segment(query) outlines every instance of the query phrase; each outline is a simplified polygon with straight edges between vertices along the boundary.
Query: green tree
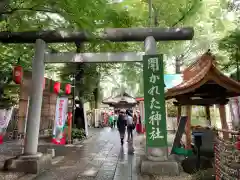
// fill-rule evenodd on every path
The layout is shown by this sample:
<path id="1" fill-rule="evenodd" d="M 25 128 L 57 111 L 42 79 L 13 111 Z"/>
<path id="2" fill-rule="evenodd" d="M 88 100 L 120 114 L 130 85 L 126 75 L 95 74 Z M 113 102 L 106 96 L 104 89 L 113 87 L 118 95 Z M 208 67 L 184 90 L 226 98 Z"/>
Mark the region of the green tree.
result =
<path id="1" fill-rule="evenodd" d="M 154 25 L 161 26 L 171 26 L 173 25 L 184 26 L 182 25 L 194 27 L 195 35 L 193 41 L 178 42 L 158 43 L 159 50 L 158 51 L 165 54 L 165 58 L 164 59 L 167 66 L 166 67 L 176 66 L 175 72 L 179 73 L 184 68 L 196 60 L 196 57 L 200 56 L 209 49 L 215 54 L 220 65 L 227 60 L 227 56 L 219 50 L 218 45 L 218 41 L 236 27 L 234 19 L 228 18 L 230 17 L 228 9 L 229 7 L 227 1 L 221 0 L 214 1 L 210 0 L 204 1 L 197 1 L 197 3 L 194 1 L 182 1 L 178 2 L 168 1 L 165 6 L 165 2 L 153 1 L 153 7 L 155 16 L 156 16 L 156 12 L 159 13 L 157 18 L 158 22 Z M 141 71 L 140 66 L 137 73 L 135 68 L 128 68 L 126 63 L 126 70 L 122 70 L 128 72 L 125 74 L 133 74 L 135 70 L 135 76 L 131 76 L 136 78 Z M 148 12 L 147 10 L 148 6 L 147 1 L 141 2 L 141 1 L 137 4 L 142 4 L 143 3 L 142 8 L 145 8 L 145 11 L 141 11 L 147 18 Z M 136 9 L 140 7 L 136 4 L 137 2 L 130 5 L 129 9 Z M 184 4 L 184 2 L 189 4 L 186 6 L 181 6 L 178 4 Z M 176 11 L 172 12 L 171 9 L 175 7 Z M 140 13 L 137 9 L 135 13 L 139 16 L 139 12 Z M 164 13 L 167 11 L 172 13 Z M 181 11 L 176 10 L 181 8 Z M 168 71 L 169 67 L 165 70 Z M 124 2 L 127 3 L 128 1 Z"/>
<path id="2" fill-rule="evenodd" d="M 219 44 L 219 48 L 227 53 L 229 57 L 228 60 L 220 64 L 223 68 L 223 69 L 229 71 L 227 72 L 231 72 L 235 71 L 232 76 L 234 79 L 239 80 L 240 80 L 239 68 L 240 54 L 240 31 L 239 29 L 235 29 L 237 30 L 232 31 L 229 35 L 220 40 Z"/>
<path id="3" fill-rule="evenodd" d="M 67 1 L 69 0 L 61 0 L 56 3 L 56 1 L 48 0 L 37 1 L 27 0 L 23 2 L 14 0 L 12 1 L 2 1 L 0 7 L 0 29 L 3 31 L 26 31 L 63 29 L 74 30 L 85 30 L 97 33 L 96 29 L 101 29 L 105 27 L 145 27 L 149 25 L 148 10 L 148 1 L 126 0 L 120 3 L 110 3 L 106 0 L 90 0 L 86 2 L 77 0 Z M 225 10 L 228 6 L 225 0 L 208 0 L 204 1 L 198 0 L 183 0 L 177 1 L 173 0 L 167 1 L 153 1 L 154 21 L 156 26 L 162 27 L 171 26 L 194 26 L 196 34 L 195 38 L 191 43 L 185 42 L 158 43 L 159 52 L 166 54 L 168 60 L 181 56 L 187 47 L 191 46 L 191 51 L 189 56 L 192 57 L 196 55 L 196 51 L 206 51 L 209 47 L 205 46 L 212 43 L 215 48 L 216 41 L 232 28 L 232 24 L 223 17 Z M 52 65 L 48 65 L 48 71 L 58 71 L 64 81 L 69 81 L 69 75 L 84 68 L 84 81 L 89 83 L 82 85 L 78 85 L 78 89 L 84 89 L 82 93 L 85 100 L 94 99 L 98 99 L 92 94 L 96 94 L 100 78 L 106 69 L 116 69 L 116 65 L 101 64 L 90 65 L 85 65 L 79 69 L 71 65 L 67 65 L 63 68 L 59 68 Z M 8 64 L 9 68 L 21 55 L 22 65 L 27 68 L 31 68 L 31 60 L 33 53 L 33 45 L 3 45 L 2 58 L 3 62 Z M 95 41 L 89 44 L 85 44 L 81 51 L 85 52 L 88 51 L 96 52 L 113 50 L 111 51 L 142 51 L 142 43 L 112 43 Z M 141 65 L 137 64 L 132 65 L 128 64 L 124 65 L 122 75 L 126 77 L 130 73 L 132 78 L 136 77 L 142 80 L 141 69 Z M 58 51 L 76 51 L 75 44 L 64 44 L 59 44 L 49 45 L 49 48 Z M 3 54 L 8 54 L 11 47 L 15 53 L 10 60 Z M 139 94 L 142 94 L 143 84 L 140 80 L 137 86 L 140 90 Z M 129 79 L 129 87 L 133 86 L 136 81 Z M 183 62 L 188 65 L 188 60 Z M 12 72 L 9 69 L 8 73 Z"/>

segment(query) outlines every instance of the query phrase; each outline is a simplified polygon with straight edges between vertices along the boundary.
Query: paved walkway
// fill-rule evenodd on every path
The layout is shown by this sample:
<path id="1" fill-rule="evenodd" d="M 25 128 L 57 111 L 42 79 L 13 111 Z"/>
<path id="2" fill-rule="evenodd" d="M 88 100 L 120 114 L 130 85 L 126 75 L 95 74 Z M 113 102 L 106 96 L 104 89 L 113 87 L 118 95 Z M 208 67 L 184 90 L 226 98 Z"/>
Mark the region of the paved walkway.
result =
<path id="1" fill-rule="evenodd" d="M 46 152 L 46 149 L 50 148 L 54 148 L 56 153 L 56 157 L 53 161 L 53 165 L 51 169 L 45 170 L 36 176 L 37 175 L 24 175 L 24 173 L 20 173 L 0 172 L 0 179 L 13 180 L 151 180 L 148 176 L 141 177 L 138 172 L 139 168 L 138 167 L 140 156 L 144 154 L 144 146 L 143 136 L 135 134 L 133 144 L 125 142 L 123 148 L 120 144 L 120 138 L 117 129 L 105 128 L 101 129 L 90 129 L 90 135 L 91 137 L 78 144 L 69 146 L 57 146 L 50 143 L 39 142 L 39 152 Z M 15 142 L 10 143 L 6 143 L 0 146 L 1 154 L 3 153 L 2 160 L 9 156 L 13 156 L 19 154 L 21 151 L 21 146 Z M 154 180 L 172 180 L 187 179 L 185 175 L 184 177 L 153 177 Z M 134 147 L 134 153 L 131 153 L 132 147 Z M 171 141 L 172 137 L 168 140 Z"/>
<path id="2" fill-rule="evenodd" d="M 138 144 L 140 141 L 141 137 L 136 135 L 135 140 L 133 146 L 135 146 L 135 154 L 128 154 L 128 143 L 126 142 L 122 148 L 120 142 L 118 131 L 115 129 L 105 128 L 101 129 L 99 133 L 84 141 L 82 146 L 78 148 L 73 149 L 61 162 L 57 163 L 54 167 L 47 171 L 43 172 L 36 177 L 35 180 L 66 180 L 130 180 L 138 180 L 138 174 L 137 170 L 136 165 L 140 157 L 140 155 L 144 153 Z"/>

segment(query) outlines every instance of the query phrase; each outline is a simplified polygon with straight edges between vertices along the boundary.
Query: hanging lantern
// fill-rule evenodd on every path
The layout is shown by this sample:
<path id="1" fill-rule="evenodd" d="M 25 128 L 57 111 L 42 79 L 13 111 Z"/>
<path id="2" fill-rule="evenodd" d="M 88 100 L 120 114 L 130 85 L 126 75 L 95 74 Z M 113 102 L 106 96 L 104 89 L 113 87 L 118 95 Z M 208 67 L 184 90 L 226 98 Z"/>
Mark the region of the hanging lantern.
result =
<path id="1" fill-rule="evenodd" d="M 23 75 L 23 68 L 20 66 L 15 66 L 13 70 L 13 81 L 17 84 L 21 84 L 22 83 Z"/>
<path id="2" fill-rule="evenodd" d="M 70 84 L 66 84 L 65 88 L 65 92 L 67 95 L 71 94 L 71 85 Z"/>
<path id="3" fill-rule="evenodd" d="M 60 86 L 61 86 L 60 82 L 55 82 L 54 87 L 54 92 L 57 94 L 61 93 L 60 92 Z"/>

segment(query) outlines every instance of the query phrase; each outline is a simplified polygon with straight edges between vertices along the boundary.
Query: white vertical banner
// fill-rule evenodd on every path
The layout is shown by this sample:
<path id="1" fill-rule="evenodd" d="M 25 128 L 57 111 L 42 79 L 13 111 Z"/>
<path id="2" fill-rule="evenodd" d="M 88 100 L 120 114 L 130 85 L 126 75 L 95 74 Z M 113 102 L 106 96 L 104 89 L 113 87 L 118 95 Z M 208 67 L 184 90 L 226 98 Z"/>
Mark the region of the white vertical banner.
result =
<path id="1" fill-rule="evenodd" d="M 63 133 L 65 124 L 67 119 L 68 107 L 68 98 L 66 97 L 58 97 L 57 100 L 56 104 L 55 121 L 53 129 L 53 137 L 59 140 L 61 140 L 63 137 Z"/>
<path id="2" fill-rule="evenodd" d="M 94 123 L 95 121 L 94 126 L 95 128 L 99 127 L 99 122 L 98 109 L 94 109 Z"/>
<path id="3" fill-rule="evenodd" d="M 7 128 L 12 116 L 13 108 L 12 106 L 11 108 L 7 109 L 0 109 L 0 126 L 1 130 L 4 129 L 6 129 Z"/>
<path id="4" fill-rule="evenodd" d="M 4 143 L 3 142 L 3 138 L 5 134 L 7 128 L 12 116 L 13 110 L 15 108 L 11 107 L 10 109 L 0 109 L 0 144 Z"/>
<path id="5" fill-rule="evenodd" d="M 234 129 L 238 129 L 240 126 L 240 112 L 239 97 L 232 97 L 234 98 L 230 98 L 229 103 L 230 114 L 231 114 L 232 125 Z"/>
<path id="6" fill-rule="evenodd" d="M 89 134 L 88 131 L 88 125 L 87 112 L 87 104 L 85 103 L 83 104 L 83 108 L 84 112 L 83 110 L 84 116 L 85 132 L 87 138 Z"/>
<path id="7" fill-rule="evenodd" d="M 141 118 L 142 124 L 144 124 L 143 120 L 144 121 L 145 120 L 144 113 L 144 101 L 140 101 L 139 103 L 139 107 Z"/>

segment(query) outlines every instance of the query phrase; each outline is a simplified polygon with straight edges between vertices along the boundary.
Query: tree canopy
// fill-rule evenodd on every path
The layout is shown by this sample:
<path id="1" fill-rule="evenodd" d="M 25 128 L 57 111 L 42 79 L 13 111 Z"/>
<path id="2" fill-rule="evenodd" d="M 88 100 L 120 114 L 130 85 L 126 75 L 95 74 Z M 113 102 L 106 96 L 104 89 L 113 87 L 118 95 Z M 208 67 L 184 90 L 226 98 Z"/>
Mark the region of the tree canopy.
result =
<path id="1" fill-rule="evenodd" d="M 9 31 L 13 32 L 22 31 L 55 30 L 65 29 L 78 31 L 83 30 L 96 33 L 107 27 L 146 27 L 150 25 L 149 14 L 149 5 L 147 0 L 125 0 L 121 1 L 101 0 L 90 0 L 86 1 L 72 0 L 61 0 L 57 1 L 47 0 L 27 0 L 23 1 L 11 0 L 12 1 L 5 0 L 0 2 L 0 31 Z M 174 70 L 175 59 L 181 60 L 182 68 L 192 62 L 195 57 L 210 48 L 217 54 L 222 61 L 220 65 L 224 67 L 232 63 L 223 51 L 227 50 L 231 57 L 233 56 L 231 48 L 221 46 L 220 39 L 229 39 L 231 32 L 237 32 L 236 28 L 239 21 L 237 14 L 238 10 L 238 6 L 225 0 L 181 0 L 177 1 L 173 0 L 166 1 L 160 0 L 153 0 L 151 25 L 157 27 L 177 27 L 190 26 L 194 27 L 195 32 L 195 36 L 192 41 L 178 42 L 158 42 L 158 52 L 165 54 L 166 73 Z M 109 88 L 109 92 L 117 88 L 125 86 L 136 96 L 143 96 L 142 63 L 135 63 L 115 64 L 107 63 L 105 64 L 84 64 L 80 65 L 72 64 L 57 65 L 51 64 L 46 66 L 46 74 L 51 78 L 59 78 L 64 82 L 71 82 L 71 77 L 82 72 L 80 80 L 76 82 L 77 92 L 85 101 L 97 101 L 101 95 L 102 89 L 101 82 L 105 81 L 114 75 L 118 75 L 121 77 L 117 85 L 113 83 Z M 79 42 L 68 44 L 64 43 L 60 44 L 49 44 L 49 49 L 55 52 L 63 52 L 67 51 L 74 52 L 105 52 L 110 51 L 114 52 L 127 51 L 142 51 L 143 43 L 120 43 L 100 42 L 95 40 L 94 42 L 82 44 Z M 23 66 L 25 70 L 31 70 L 31 62 L 34 48 L 32 44 L 2 44 L 0 49 L 1 53 L 0 70 L 3 75 L 11 77 L 12 67 L 20 59 L 19 63 Z M 6 81 L 0 79 L 1 85 L 0 87 L 6 91 L 7 98 L 12 97 L 16 92 L 18 88 L 7 88 L 12 83 L 11 80 Z M 81 44 L 81 47 L 76 48 L 76 44 Z M 232 44 L 230 43 L 221 43 L 224 44 Z"/>

